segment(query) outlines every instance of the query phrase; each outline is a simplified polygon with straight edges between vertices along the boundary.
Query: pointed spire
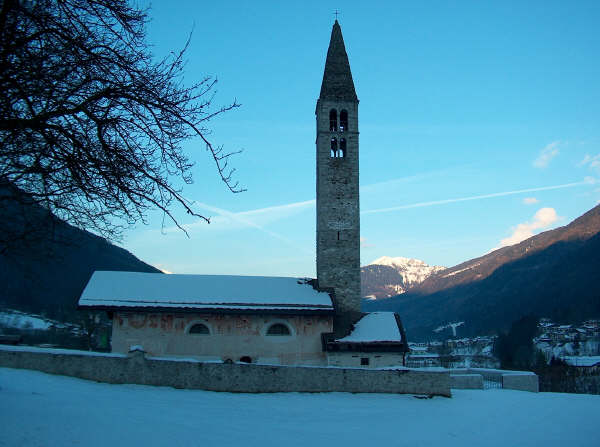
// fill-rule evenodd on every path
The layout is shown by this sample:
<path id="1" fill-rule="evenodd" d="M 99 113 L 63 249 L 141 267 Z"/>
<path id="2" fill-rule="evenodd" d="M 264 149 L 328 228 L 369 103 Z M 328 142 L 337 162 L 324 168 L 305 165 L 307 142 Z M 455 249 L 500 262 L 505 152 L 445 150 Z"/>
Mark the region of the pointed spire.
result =
<path id="1" fill-rule="evenodd" d="M 358 101 L 353 81 L 347 54 L 346 52 L 340 25 L 336 19 L 333 26 L 325 67 L 319 99 L 324 100 L 333 100 Z"/>

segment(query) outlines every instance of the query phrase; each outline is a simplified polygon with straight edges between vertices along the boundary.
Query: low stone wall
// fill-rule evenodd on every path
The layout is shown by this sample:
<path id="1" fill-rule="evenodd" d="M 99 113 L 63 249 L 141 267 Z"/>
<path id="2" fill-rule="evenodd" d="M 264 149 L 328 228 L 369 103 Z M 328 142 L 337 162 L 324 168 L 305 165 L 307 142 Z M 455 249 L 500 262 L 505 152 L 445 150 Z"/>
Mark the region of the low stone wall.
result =
<path id="1" fill-rule="evenodd" d="M 483 389 L 483 377 L 479 374 L 450 374 L 451 384 L 451 388 L 456 389 Z"/>
<path id="2" fill-rule="evenodd" d="M 539 382 L 538 377 L 535 373 L 527 371 L 516 371 L 495 369 L 475 368 L 468 369 L 468 373 L 480 374 L 485 379 L 495 381 L 502 384 L 502 388 L 534 392 L 539 392 Z"/>
<path id="3" fill-rule="evenodd" d="M 538 376 L 534 374 L 504 374 L 502 380 L 502 387 L 506 389 L 520 390 L 523 391 L 539 392 L 539 383 Z"/>
<path id="4" fill-rule="evenodd" d="M 191 359 L 169 359 L 149 358 L 139 351 L 128 355 L 89 353 L 82 351 L 73 351 L 1 346 L 0 351 L 0 367 L 29 369 L 109 383 L 122 384 L 126 383 L 219 391 L 253 393 L 276 392 L 342 392 L 365 393 L 399 393 L 437 395 L 450 397 L 450 374 L 446 371 L 420 371 L 404 369 L 384 369 L 380 370 L 353 368 L 271 366 L 267 365 L 247 364 L 202 363 Z"/>

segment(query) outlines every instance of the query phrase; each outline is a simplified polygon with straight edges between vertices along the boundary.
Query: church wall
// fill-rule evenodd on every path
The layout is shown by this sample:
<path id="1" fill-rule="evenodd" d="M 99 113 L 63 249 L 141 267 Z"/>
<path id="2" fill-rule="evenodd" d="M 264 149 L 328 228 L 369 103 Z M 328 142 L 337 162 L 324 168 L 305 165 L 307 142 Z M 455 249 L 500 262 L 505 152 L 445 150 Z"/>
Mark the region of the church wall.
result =
<path id="1" fill-rule="evenodd" d="M 394 367 L 403 366 L 403 357 L 402 353 L 388 352 L 327 352 L 328 366 L 347 367 L 376 368 Z M 368 365 L 361 364 L 361 359 L 368 359 Z"/>
<path id="2" fill-rule="evenodd" d="M 332 316 L 302 315 L 291 316 L 269 315 L 199 314 L 189 313 L 141 313 L 115 312 L 113 319 L 112 351 L 118 353 L 127 353 L 132 345 L 141 345 L 150 356 L 173 356 L 190 357 L 205 361 L 216 360 L 223 361 L 229 359 L 237 361 L 246 356 L 259 363 L 289 365 L 326 365 L 326 357 L 322 350 L 321 333 L 332 331 Z M 291 336 L 266 335 L 268 328 L 275 323 L 282 323 L 290 329 Z M 210 334 L 189 334 L 189 328 L 196 323 L 201 323 L 208 327 Z"/>

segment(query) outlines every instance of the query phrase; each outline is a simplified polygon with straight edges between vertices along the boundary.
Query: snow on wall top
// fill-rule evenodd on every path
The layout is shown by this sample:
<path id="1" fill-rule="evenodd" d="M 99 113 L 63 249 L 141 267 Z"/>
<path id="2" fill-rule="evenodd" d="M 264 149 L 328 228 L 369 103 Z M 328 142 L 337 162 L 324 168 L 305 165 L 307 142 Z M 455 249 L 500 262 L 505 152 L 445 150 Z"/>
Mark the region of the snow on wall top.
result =
<path id="1" fill-rule="evenodd" d="M 79 306 L 133 307 L 209 308 L 262 309 L 304 309 L 309 310 L 320 309 L 333 310 L 330 294 L 315 290 L 304 278 L 214 275 L 195 275 L 102 271 L 95 271 L 79 299 Z"/>
<path id="2" fill-rule="evenodd" d="M 373 342 L 402 342 L 402 338 L 394 312 L 372 312 L 362 317 L 356 324 L 352 332 L 347 336 L 338 340 L 340 342 L 364 343 Z"/>

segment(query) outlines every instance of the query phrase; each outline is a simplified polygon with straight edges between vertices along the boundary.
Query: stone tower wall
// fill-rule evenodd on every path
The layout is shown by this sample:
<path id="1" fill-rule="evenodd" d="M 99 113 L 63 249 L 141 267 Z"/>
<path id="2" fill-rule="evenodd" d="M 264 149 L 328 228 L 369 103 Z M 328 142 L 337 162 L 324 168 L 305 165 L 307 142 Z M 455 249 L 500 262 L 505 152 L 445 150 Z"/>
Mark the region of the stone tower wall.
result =
<path id="1" fill-rule="evenodd" d="M 335 288 L 336 314 L 346 320 L 355 320 L 360 310 L 360 218 L 359 195 L 359 162 L 358 101 L 336 101 L 320 99 L 317 103 L 316 115 L 317 121 L 317 149 L 316 153 L 317 177 L 317 276 L 320 287 L 331 287 Z M 340 110 L 348 111 L 348 130 L 341 132 L 330 132 L 329 111 L 336 108 L 338 115 L 338 127 Z M 345 138 L 347 143 L 346 156 L 342 158 L 332 158 L 330 154 L 332 137 L 337 137 L 339 145 L 340 138 Z"/>

